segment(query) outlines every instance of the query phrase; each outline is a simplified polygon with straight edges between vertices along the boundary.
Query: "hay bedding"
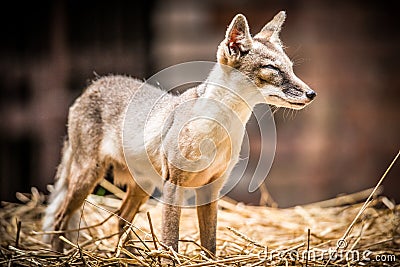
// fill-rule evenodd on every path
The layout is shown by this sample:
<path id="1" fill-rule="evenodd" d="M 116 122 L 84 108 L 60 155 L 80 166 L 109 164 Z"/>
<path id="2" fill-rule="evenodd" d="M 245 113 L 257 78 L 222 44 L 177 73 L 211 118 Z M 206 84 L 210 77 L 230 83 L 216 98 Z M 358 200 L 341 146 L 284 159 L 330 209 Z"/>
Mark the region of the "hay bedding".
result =
<path id="1" fill-rule="evenodd" d="M 374 189 L 309 205 L 283 209 L 254 206 L 248 206 L 223 199 L 219 201 L 220 209 L 219 213 L 216 257 L 204 252 L 199 244 L 196 213 L 194 209 L 184 209 L 182 213 L 180 249 L 179 254 L 164 246 L 158 239 L 161 225 L 161 204 L 150 201 L 145 204 L 133 223 L 126 231 L 127 235 L 120 239 L 117 231 L 118 219 L 115 213 L 121 202 L 122 192 L 106 183 L 101 183 L 114 193 L 113 197 L 102 197 L 90 195 L 81 210 L 80 229 L 76 238 L 59 237 L 71 247 L 62 254 L 51 251 L 50 246 L 41 242 L 41 220 L 45 207 L 45 196 L 33 188 L 31 194 L 16 194 L 22 204 L 2 202 L 0 212 L 0 266 L 160 266 L 163 258 L 169 259 L 176 266 L 339 266 L 400 266 L 400 205 L 396 205 L 384 196 L 378 196 L 380 185 L 399 155 L 400 151 Z"/>
<path id="2" fill-rule="evenodd" d="M 201 251 L 194 209 L 184 209 L 182 215 L 180 252 L 176 253 L 163 246 L 158 238 L 160 231 L 161 205 L 151 201 L 144 206 L 131 227 L 132 235 L 123 242 L 118 242 L 117 225 L 119 220 L 108 211 L 115 211 L 120 202 L 119 198 L 90 196 L 82 209 L 81 227 L 92 226 L 79 232 L 79 247 L 76 240 L 64 239 L 71 247 L 63 254 L 52 252 L 49 246 L 41 242 L 41 217 L 44 211 L 45 196 L 33 188 L 31 194 L 17 194 L 23 204 L 3 203 L 0 212 L 0 235 L 1 239 L 0 256 L 0 266 L 119 266 L 133 265 L 142 266 L 160 266 L 160 257 L 171 258 L 177 266 L 307 266 L 323 266 L 329 262 L 329 266 L 396 266 L 400 266 L 400 205 L 395 205 L 385 197 L 375 197 L 355 223 L 352 230 L 343 243 L 336 244 L 343 235 L 364 203 L 344 204 L 359 199 L 362 193 L 310 205 L 283 209 L 252 206 L 229 202 L 225 199 L 220 201 L 217 254 L 215 258 Z M 355 251 L 359 251 L 358 259 Z M 332 253 L 337 249 L 337 254 Z M 386 261 L 375 261 L 379 259 Z"/>

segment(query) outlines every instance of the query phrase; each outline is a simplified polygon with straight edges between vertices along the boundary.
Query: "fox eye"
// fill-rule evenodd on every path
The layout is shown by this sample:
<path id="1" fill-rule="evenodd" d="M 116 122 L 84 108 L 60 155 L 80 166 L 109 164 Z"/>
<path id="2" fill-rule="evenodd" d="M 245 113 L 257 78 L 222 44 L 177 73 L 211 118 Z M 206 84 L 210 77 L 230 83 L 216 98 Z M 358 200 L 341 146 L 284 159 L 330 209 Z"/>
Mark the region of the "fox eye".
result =
<path id="1" fill-rule="evenodd" d="M 270 69 L 275 71 L 280 72 L 280 69 L 277 67 L 273 65 L 269 64 L 261 66 L 261 68 L 266 69 Z"/>

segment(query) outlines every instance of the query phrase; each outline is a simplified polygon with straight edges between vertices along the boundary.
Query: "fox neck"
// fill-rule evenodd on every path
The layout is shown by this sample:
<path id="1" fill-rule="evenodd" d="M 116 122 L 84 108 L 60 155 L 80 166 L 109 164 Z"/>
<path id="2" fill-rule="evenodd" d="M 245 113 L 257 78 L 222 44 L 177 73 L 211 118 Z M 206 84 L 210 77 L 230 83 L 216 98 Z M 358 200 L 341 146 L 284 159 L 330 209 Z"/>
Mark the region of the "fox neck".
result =
<path id="1" fill-rule="evenodd" d="M 256 89 L 254 84 L 245 76 L 238 71 L 218 64 L 212 70 L 208 78 L 198 89 L 200 97 L 212 100 L 226 107 L 225 109 L 214 109 L 214 112 L 226 113 L 227 108 L 230 112 L 230 114 L 234 113 L 240 120 L 244 126 L 250 118 L 253 109 L 256 104 L 265 102 L 260 93 Z M 228 114 L 219 114 L 222 116 L 226 116 Z"/>

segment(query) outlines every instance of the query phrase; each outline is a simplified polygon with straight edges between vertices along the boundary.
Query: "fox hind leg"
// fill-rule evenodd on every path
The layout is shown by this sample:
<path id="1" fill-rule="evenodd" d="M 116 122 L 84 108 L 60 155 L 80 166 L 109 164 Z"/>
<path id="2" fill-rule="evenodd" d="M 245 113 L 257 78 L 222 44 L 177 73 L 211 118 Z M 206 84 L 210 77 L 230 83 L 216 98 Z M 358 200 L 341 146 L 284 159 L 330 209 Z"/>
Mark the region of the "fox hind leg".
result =
<path id="1" fill-rule="evenodd" d="M 62 231 L 67 230 L 69 221 L 74 212 L 76 212 L 82 205 L 84 201 L 98 183 L 100 179 L 104 178 L 105 170 L 103 164 L 98 164 L 98 161 L 91 159 L 90 161 L 86 161 L 84 165 L 78 163 L 74 160 L 71 165 L 71 169 L 70 176 L 68 180 L 68 189 L 64 200 L 55 215 L 54 228 L 55 231 Z M 63 241 L 59 239 L 60 234 L 54 234 L 51 240 L 52 249 L 62 252 L 64 247 Z M 76 240 L 70 240 L 74 242 Z"/>
<path id="2" fill-rule="evenodd" d="M 142 204 L 143 204 L 149 199 L 149 195 L 135 182 L 129 171 L 126 167 L 114 166 L 114 178 L 117 183 L 123 183 L 127 185 L 127 191 L 122 203 L 119 214 L 121 217 L 119 221 L 119 227 L 120 235 L 123 233 L 125 224 L 132 222 L 135 216 L 139 210 Z"/>

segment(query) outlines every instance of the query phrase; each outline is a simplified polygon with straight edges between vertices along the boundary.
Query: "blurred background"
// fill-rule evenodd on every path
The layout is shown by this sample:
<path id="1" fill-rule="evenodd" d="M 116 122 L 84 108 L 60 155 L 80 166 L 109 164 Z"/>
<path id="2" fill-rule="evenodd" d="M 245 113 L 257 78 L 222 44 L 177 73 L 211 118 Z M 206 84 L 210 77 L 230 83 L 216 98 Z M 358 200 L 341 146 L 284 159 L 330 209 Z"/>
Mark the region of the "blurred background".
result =
<path id="1" fill-rule="evenodd" d="M 327 199 L 342 193 L 351 193 L 374 186 L 400 147 L 400 101 L 399 49 L 400 39 L 397 18 L 399 11 L 395 1 L 304 0 L 254 1 L 225 0 L 145 1 L 8 1 L 2 4 L 0 20 L 1 33 L 0 59 L 0 200 L 15 201 L 15 192 L 29 192 L 31 185 L 46 193 L 46 185 L 52 182 L 59 161 L 62 141 L 66 131 L 68 107 L 96 75 L 115 74 L 127 74 L 134 77 L 145 78 L 168 66 L 186 61 L 201 60 L 215 61 L 216 48 L 224 36 L 226 28 L 235 14 L 242 13 L 247 16 L 252 33 L 256 34 L 279 10 L 286 10 L 288 17 L 281 35 L 288 54 L 294 61 L 296 74 L 318 92 L 317 100 L 304 110 L 294 113 L 283 110 L 276 112 L 277 144 L 275 160 L 266 182 L 269 192 L 281 208 Z M 400 161 L 389 174 L 384 183 L 384 194 L 400 202 Z M 248 203 L 259 204 L 260 191 L 248 195 L 246 186 L 240 185 L 229 195 L 234 199 Z M 256 140 L 251 146 L 257 150 Z"/>

